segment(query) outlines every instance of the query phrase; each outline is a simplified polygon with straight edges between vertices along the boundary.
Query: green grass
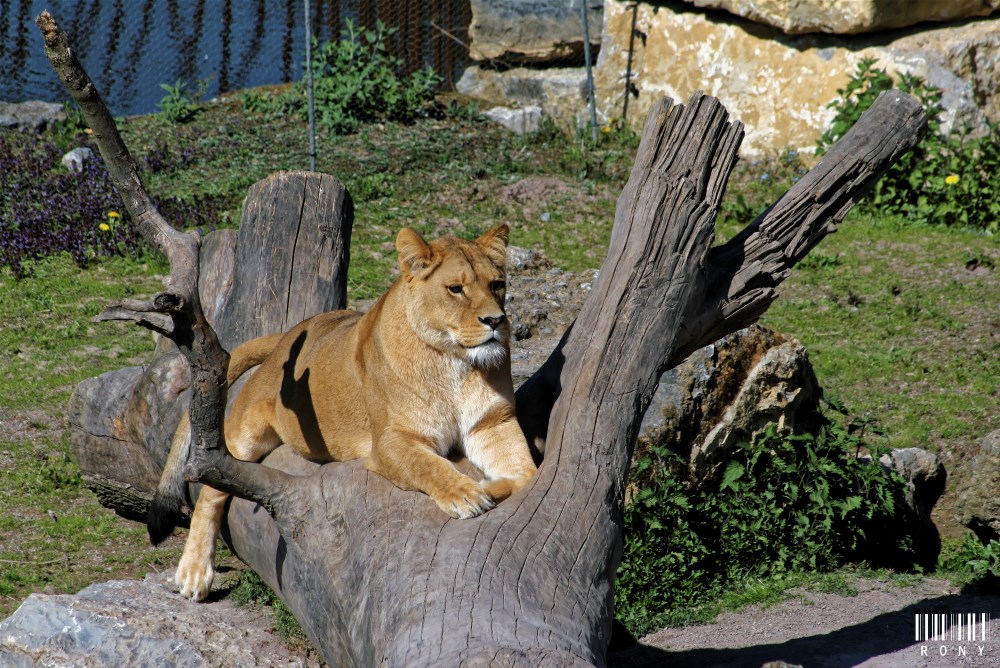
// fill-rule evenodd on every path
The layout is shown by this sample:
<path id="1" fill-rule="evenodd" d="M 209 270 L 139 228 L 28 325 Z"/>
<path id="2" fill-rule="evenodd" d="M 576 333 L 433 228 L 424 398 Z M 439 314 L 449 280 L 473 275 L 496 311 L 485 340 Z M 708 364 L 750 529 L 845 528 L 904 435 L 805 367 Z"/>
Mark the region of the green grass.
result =
<path id="1" fill-rule="evenodd" d="M 885 445 L 929 447 L 958 466 L 971 445 L 1000 424 L 996 379 L 1000 377 L 1000 316 L 996 313 L 1000 240 L 970 231 L 907 226 L 904 221 L 855 214 L 792 273 L 763 323 L 799 338 L 809 350 L 822 386 L 857 414 L 875 418 L 886 431 Z M 30 279 L 19 281 L 0 273 L 0 503 L 0 619 L 32 591 L 72 592 L 91 582 L 112 577 L 141 577 L 146 571 L 173 568 L 182 539 L 174 538 L 158 551 L 147 546 L 144 528 L 102 509 L 81 481 L 69 448 L 67 402 L 74 386 L 86 377 L 147 361 L 153 342 L 147 331 L 117 323 L 93 323 L 92 318 L 111 300 L 153 294 L 167 269 L 158 259 L 101 261 L 81 270 L 65 257 L 41 262 Z M 355 213 L 349 298 L 374 298 L 393 280 L 395 234 L 404 224 L 432 236 L 446 232 L 472 236 L 499 222 L 511 223 L 513 245 L 542 248 L 556 265 L 571 271 L 599 267 L 606 252 L 616 200 L 631 166 L 635 137 L 611 135 L 594 148 L 546 129 L 534 137 L 516 137 L 467 113 L 455 118 L 427 119 L 408 126 L 391 123 L 365 126 L 355 135 L 333 137 L 320 131 L 318 169 L 341 178 L 355 195 Z M 147 187 L 155 197 L 211 197 L 220 207 L 219 226 L 236 226 L 247 187 L 277 170 L 305 169 L 308 164 L 306 129 L 300 119 L 244 115 L 238 98 L 206 106 L 190 124 L 172 125 L 155 116 L 126 119 L 122 127 L 125 140 L 138 160 L 158 150 L 193 150 L 182 168 L 146 172 Z M 738 166 L 727 195 L 727 211 L 755 212 L 771 201 L 802 167 L 788 155 Z M 714 608 L 773 598 L 780 583 L 742 583 Z M 525 178 L 550 179 L 558 184 L 522 201 L 510 188 Z M 734 233 L 733 221 L 720 224 L 720 239 Z M 976 257 L 980 271 L 965 268 Z"/>
<path id="2" fill-rule="evenodd" d="M 966 447 L 1000 425 L 996 394 L 1000 375 L 1000 316 L 986 305 L 999 299 L 996 271 L 975 272 L 965 267 L 972 258 L 994 262 L 1000 258 L 998 242 L 975 231 L 926 227 L 908 229 L 897 221 L 877 221 L 860 214 L 845 224 L 781 287 L 781 296 L 762 320 L 763 324 L 797 336 L 807 348 L 821 384 L 855 412 L 874 416 L 885 430 L 890 447 L 919 447 L 949 454 Z"/>

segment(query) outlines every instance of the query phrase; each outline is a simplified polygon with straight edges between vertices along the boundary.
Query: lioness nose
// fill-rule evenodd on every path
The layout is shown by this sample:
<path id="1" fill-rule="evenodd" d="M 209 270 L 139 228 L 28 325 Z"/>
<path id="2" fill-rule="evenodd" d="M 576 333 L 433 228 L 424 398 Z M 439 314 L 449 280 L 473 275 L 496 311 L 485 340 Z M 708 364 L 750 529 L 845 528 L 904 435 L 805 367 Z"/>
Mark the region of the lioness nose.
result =
<path id="1" fill-rule="evenodd" d="M 479 317 L 480 322 L 491 327 L 491 328 L 495 330 L 503 323 L 505 319 L 505 315 L 501 314 L 497 316 L 493 316 Z"/>

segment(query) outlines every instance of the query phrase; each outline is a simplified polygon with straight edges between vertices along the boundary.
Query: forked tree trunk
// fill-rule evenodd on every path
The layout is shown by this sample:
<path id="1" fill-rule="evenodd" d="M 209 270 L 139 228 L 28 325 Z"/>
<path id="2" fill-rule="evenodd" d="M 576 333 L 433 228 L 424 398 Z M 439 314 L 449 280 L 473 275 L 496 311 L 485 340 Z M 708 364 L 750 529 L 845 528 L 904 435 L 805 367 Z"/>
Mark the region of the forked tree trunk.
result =
<path id="1" fill-rule="evenodd" d="M 712 247 L 715 216 L 743 134 L 717 100 L 696 93 L 684 106 L 662 99 L 650 112 L 632 173 L 619 201 L 608 257 L 575 324 L 548 361 L 517 394 L 524 431 L 547 444 L 539 474 L 527 488 L 483 516 L 470 520 L 449 520 L 425 495 L 399 490 L 355 461 L 316 467 L 281 448 L 259 465 L 233 461 L 221 446 L 219 423 L 225 392 L 217 385 L 226 365 L 215 338 L 206 334 L 189 253 L 198 246 L 162 230 L 163 220 L 151 220 L 120 183 L 131 214 L 172 261 L 168 291 L 146 304 L 129 303 L 115 312 L 154 327 L 176 342 L 193 367 L 192 419 L 197 434 L 190 469 L 192 476 L 238 495 L 228 512 L 226 534 L 237 553 L 279 593 L 330 665 L 457 665 L 536 666 L 603 665 L 611 628 L 614 578 L 622 547 L 622 507 L 629 462 L 641 420 L 661 373 L 701 346 L 756 320 L 775 298 L 775 288 L 801 258 L 838 223 L 894 160 L 912 147 L 926 129 L 926 117 L 916 100 L 893 90 L 884 95 L 810 173 L 740 235 L 720 247 Z M 44 14 L 39 20 L 54 64 L 72 91 L 80 77 L 63 73 L 59 55 L 68 51 L 56 26 Z M 80 94 L 82 109 L 96 131 L 101 109 Z M 128 155 L 98 136 L 106 162 Z"/>

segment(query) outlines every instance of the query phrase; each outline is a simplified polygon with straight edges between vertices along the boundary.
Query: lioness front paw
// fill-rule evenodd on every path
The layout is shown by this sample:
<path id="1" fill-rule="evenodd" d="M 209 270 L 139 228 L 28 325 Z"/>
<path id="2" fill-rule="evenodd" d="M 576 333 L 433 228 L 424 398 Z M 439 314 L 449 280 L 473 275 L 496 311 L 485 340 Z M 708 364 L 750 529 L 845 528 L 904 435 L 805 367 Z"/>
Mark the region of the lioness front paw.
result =
<path id="1" fill-rule="evenodd" d="M 441 494 L 435 497 L 435 501 L 442 510 L 454 518 L 467 519 L 481 515 L 495 506 L 495 502 L 481 484 L 469 482 L 470 484 L 454 491 Z"/>
<path id="2" fill-rule="evenodd" d="M 214 579 L 214 568 L 211 560 L 189 559 L 185 554 L 180 561 L 175 576 L 175 581 L 181 595 L 194 601 L 202 601 L 208 596 Z"/>

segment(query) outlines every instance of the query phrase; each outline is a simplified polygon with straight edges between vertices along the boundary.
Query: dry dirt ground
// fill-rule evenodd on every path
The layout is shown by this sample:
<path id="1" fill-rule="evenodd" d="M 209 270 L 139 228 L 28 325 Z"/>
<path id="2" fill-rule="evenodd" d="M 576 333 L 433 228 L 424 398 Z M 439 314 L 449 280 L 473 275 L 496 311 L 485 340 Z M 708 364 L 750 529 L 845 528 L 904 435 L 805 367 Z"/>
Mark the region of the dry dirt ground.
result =
<path id="1" fill-rule="evenodd" d="M 665 666 L 673 668 L 758 668 L 772 661 L 808 668 L 846 668 L 856 666 L 871 668 L 946 668 L 954 666 L 1000 667 L 1000 596 L 960 595 L 944 580 L 927 578 L 909 587 L 860 577 L 853 583 L 859 594 L 853 597 L 799 590 L 791 599 L 764 609 L 754 605 L 736 613 L 722 613 L 713 624 L 661 630 L 642 639 L 640 644 L 611 653 L 608 664 L 617 668 L 651 668 Z M 917 640 L 916 616 L 928 614 L 990 614 L 987 640 Z"/>

